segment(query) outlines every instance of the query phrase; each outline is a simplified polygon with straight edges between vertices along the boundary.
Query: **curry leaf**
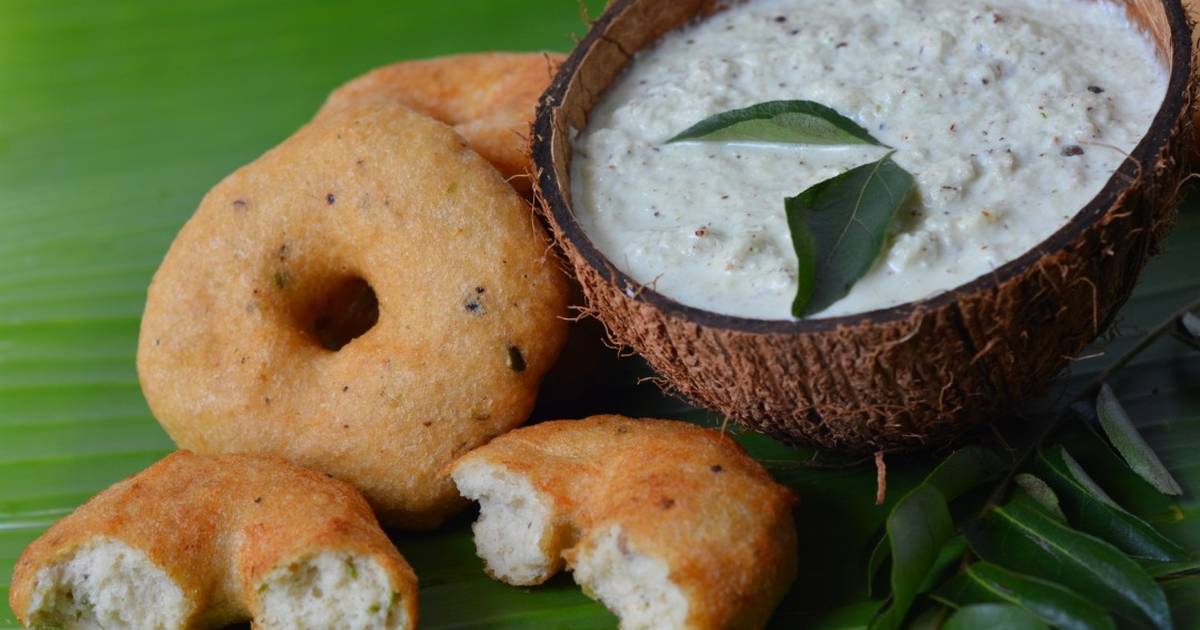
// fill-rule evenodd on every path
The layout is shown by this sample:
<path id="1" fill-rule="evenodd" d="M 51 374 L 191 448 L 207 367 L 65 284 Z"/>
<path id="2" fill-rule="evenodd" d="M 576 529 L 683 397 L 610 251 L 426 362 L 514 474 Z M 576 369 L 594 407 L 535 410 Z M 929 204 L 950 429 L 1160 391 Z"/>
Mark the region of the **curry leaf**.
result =
<path id="1" fill-rule="evenodd" d="M 1028 611 L 1019 607 L 1005 604 L 977 604 L 962 608 L 947 620 L 942 627 L 943 630 L 979 630 L 985 628 L 989 630 L 1048 630 L 1047 625 L 1037 617 Z"/>
<path id="2" fill-rule="evenodd" d="M 886 529 L 893 559 L 891 573 L 892 603 L 870 625 L 871 630 L 883 629 L 892 630 L 899 629 L 926 576 L 934 565 L 944 544 L 954 534 L 954 527 L 946 501 L 939 490 L 929 484 L 921 484 L 897 503 L 887 520 Z"/>
<path id="3" fill-rule="evenodd" d="M 1161 630 L 1172 629 L 1171 617 L 1164 591 L 1136 562 L 1108 543 L 1073 529 L 1046 514 L 1027 497 L 1019 496 L 1004 506 L 995 508 L 968 528 L 967 535 L 972 549 L 980 558 L 1011 570 L 1056 582 L 1095 602 L 1102 602 L 1117 614 L 1134 622 L 1148 622 Z"/>
<path id="4" fill-rule="evenodd" d="M 1181 323 L 1184 329 L 1193 337 L 1200 339 L 1200 315 L 1190 312 L 1183 314 L 1181 319 Z"/>
<path id="5" fill-rule="evenodd" d="M 983 482 L 996 477 L 1006 470 L 1006 462 L 993 450 L 976 446 L 969 446 L 957 450 L 944 460 L 923 479 L 923 484 L 932 486 L 939 490 L 947 504 Z M 867 580 L 867 596 L 873 595 L 875 577 L 890 557 L 891 549 L 886 531 L 872 551 L 868 565 Z M 939 553 L 946 553 L 946 548 Z"/>
<path id="6" fill-rule="evenodd" d="M 823 310 L 844 296 L 857 281 L 870 269 L 884 247 L 891 224 L 913 189 L 913 176 L 895 163 L 889 154 L 878 161 L 863 165 L 815 185 L 785 202 L 787 219 L 799 265 L 797 294 L 793 303 L 792 315 L 800 317 Z"/>
<path id="7" fill-rule="evenodd" d="M 1002 603 L 1015 605 L 1030 611 L 1048 624 L 1064 630 L 1115 630 L 1115 622 L 1103 608 L 1061 585 L 1038 578 L 1013 572 L 988 562 L 979 562 L 965 568 L 936 592 L 934 598 L 956 607 L 985 603 Z"/>
<path id="8" fill-rule="evenodd" d="M 1096 499 L 1115 508 L 1120 507 L 1102 487 L 1085 471 L 1081 465 L 1063 446 L 1058 455 L 1059 459 L 1074 480 Z M 1113 460 L 1123 462 L 1117 455 L 1113 454 Z M 1103 439 L 1094 434 L 1098 442 Z"/>
<path id="9" fill-rule="evenodd" d="M 683 141 L 751 142 L 826 145 L 845 145 L 862 144 L 884 146 L 858 124 L 828 107 L 815 102 L 799 100 L 765 102 L 741 109 L 724 112 L 707 118 L 670 139 L 668 143 Z"/>
<path id="10" fill-rule="evenodd" d="M 1155 569 L 1161 563 L 1186 563 L 1194 559 L 1186 550 L 1157 531 L 1151 525 L 1117 505 L 1087 474 L 1063 447 L 1059 446 L 1042 454 L 1036 466 L 1057 493 L 1061 504 L 1071 523 L 1080 530 L 1106 540 L 1140 562 L 1152 573 L 1159 573 Z"/>
<path id="11" fill-rule="evenodd" d="M 1164 494 L 1178 496 L 1183 493 L 1180 486 L 1137 430 L 1123 407 L 1109 386 L 1105 384 L 1101 388 L 1096 404 L 1101 426 L 1113 445 L 1135 472 Z"/>
<path id="12" fill-rule="evenodd" d="M 921 593 L 926 593 L 935 589 L 961 562 L 968 548 L 968 544 L 964 535 L 960 534 L 949 539 L 942 547 L 937 557 L 931 566 L 918 590 Z"/>
<path id="13" fill-rule="evenodd" d="M 1060 502 L 1054 491 L 1044 480 L 1031 474 L 1021 473 L 1014 477 L 1015 483 L 1031 498 L 1037 503 L 1049 514 L 1064 523 L 1068 520 L 1061 508 Z"/>

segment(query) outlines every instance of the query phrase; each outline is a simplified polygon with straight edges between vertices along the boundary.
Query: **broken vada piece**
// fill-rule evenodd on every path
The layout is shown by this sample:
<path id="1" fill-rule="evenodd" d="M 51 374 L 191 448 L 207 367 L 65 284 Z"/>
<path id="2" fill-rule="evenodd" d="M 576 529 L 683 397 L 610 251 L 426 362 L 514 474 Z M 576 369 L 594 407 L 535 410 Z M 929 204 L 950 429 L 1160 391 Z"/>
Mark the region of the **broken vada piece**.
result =
<path id="1" fill-rule="evenodd" d="M 331 94 L 318 115 L 348 107 L 354 108 L 377 101 L 399 103 L 450 125 L 479 153 L 501 172 L 513 187 L 523 194 L 529 195 L 532 185 L 529 175 L 532 171 L 530 133 L 538 101 L 565 57 L 556 53 L 513 53 L 491 52 L 447 56 L 438 58 L 401 62 L 376 69 L 343 85 Z"/>
<path id="2" fill-rule="evenodd" d="M 546 422 L 509 433 L 457 460 L 450 471 L 461 494 L 480 503 L 480 515 L 473 527 L 477 551 L 493 578 L 515 585 L 539 585 L 567 565 L 584 591 L 615 612 L 625 630 L 676 628 L 701 629 L 762 628 L 794 579 L 797 565 L 792 492 L 777 483 L 727 435 L 683 422 L 600 416 L 583 420 Z"/>
<path id="3" fill-rule="evenodd" d="M 150 285 L 139 339 L 138 370 L 145 397 L 158 420 L 179 446 L 203 454 L 246 452 L 272 454 L 350 482 L 361 490 L 387 526 L 428 530 L 466 505 L 442 471 L 455 458 L 526 421 L 533 407 L 542 377 L 555 362 L 566 335 L 567 283 L 529 206 L 448 126 L 393 102 L 326 113 L 251 164 L 235 172 L 210 191 L 175 240 Z"/>
<path id="4" fill-rule="evenodd" d="M 417 620 L 417 578 L 377 524 L 368 504 L 350 485 L 275 458 L 246 456 L 202 456 L 183 451 L 170 455 L 144 471 L 105 490 L 59 522 L 28 546 L 16 564 L 9 601 L 21 624 L 33 628 L 174 629 L 213 628 L 250 620 L 261 630 L 305 629 L 392 630 L 415 628 Z"/>

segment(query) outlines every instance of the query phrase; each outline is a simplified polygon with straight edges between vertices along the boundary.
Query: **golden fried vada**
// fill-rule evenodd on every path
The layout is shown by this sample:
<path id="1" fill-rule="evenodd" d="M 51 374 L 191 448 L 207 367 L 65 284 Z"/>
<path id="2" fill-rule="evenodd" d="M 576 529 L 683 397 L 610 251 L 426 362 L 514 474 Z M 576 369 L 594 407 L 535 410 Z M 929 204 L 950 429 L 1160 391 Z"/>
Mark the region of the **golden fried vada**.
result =
<path id="1" fill-rule="evenodd" d="M 451 474 L 461 494 L 480 503 L 480 515 L 473 528 L 477 550 L 491 576 L 513 585 L 530 585 L 544 582 L 566 564 L 577 582 L 618 616 L 625 630 L 684 628 L 705 629 L 762 628 L 796 576 L 797 565 L 792 492 L 777 483 L 731 439 L 718 432 L 682 422 L 599 416 L 583 420 L 552 421 L 513 431 L 464 456 L 452 465 Z"/>
<path id="2" fill-rule="evenodd" d="M 178 451 L 137 475 L 110 487 L 64 518 L 28 546 L 16 564 L 9 601 L 20 622 L 28 627 L 170 630 L 219 627 L 252 619 L 258 629 L 409 629 L 417 623 L 417 577 L 379 527 L 366 501 L 349 485 L 275 458 L 247 456 L 203 456 Z"/>
<path id="3" fill-rule="evenodd" d="M 431 528 L 465 505 L 442 470 L 456 457 L 527 420 L 541 379 L 555 360 L 565 337 L 566 282 L 528 205 L 448 126 L 391 102 L 327 113 L 251 164 L 235 172 L 210 191 L 172 245 L 149 288 L 137 355 L 141 384 L 152 411 L 178 445 L 201 453 L 268 452 L 348 481 L 362 490 L 385 524 L 412 529 Z"/>
<path id="4" fill-rule="evenodd" d="M 320 114 L 347 107 L 356 107 L 377 100 L 399 103 L 451 125 L 478 152 L 501 172 L 513 187 L 524 195 L 531 191 L 530 131 L 538 100 L 551 81 L 564 56 L 556 53 L 478 53 L 402 62 L 378 68 L 341 86 L 329 96 Z"/>

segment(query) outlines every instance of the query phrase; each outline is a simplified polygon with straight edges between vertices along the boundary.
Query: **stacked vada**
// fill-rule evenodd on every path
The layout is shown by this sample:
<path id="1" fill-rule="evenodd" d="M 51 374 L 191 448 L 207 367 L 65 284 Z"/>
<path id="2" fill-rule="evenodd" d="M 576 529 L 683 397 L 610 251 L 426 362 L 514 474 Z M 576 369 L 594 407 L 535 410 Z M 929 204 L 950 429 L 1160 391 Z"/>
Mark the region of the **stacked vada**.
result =
<path id="1" fill-rule="evenodd" d="M 556 360 L 566 333 L 567 284 L 529 207 L 500 174 L 447 125 L 381 97 L 328 109 L 286 141 L 215 186 L 179 234 L 150 285 L 139 343 L 138 368 L 143 390 L 153 412 L 178 446 L 202 453 L 269 452 L 348 481 L 361 489 L 386 524 L 407 529 L 431 529 L 465 505 L 441 470 L 457 457 L 524 422 L 532 410 L 541 379 Z"/>
<path id="2" fill-rule="evenodd" d="M 567 336 L 568 284 L 525 197 L 530 193 L 529 128 L 536 104 L 561 56 L 488 53 L 396 64 L 368 73 L 334 92 L 311 123 L 210 190 L 173 243 L 149 288 L 136 357 L 140 382 L 152 412 L 182 450 L 96 496 L 29 545 L 16 566 L 9 601 L 22 624 L 38 627 L 191 629 L 251 620 L 256 628 L 408 629 L 417 623 L 417 577 L 380 528 L 430 530 L 475 499 L 484 505 L 475 540 L 491 574 L 511 584 L 539 584 L 564 565 L 621 618 L 623 627 L 761 628 L 796 573 L 791 495 L 725 437 L 681 423 L 612 417 L 549 423 L 487 443 L 525 423 Z M 658 464 L 637 473 L 639 457 Z"/>

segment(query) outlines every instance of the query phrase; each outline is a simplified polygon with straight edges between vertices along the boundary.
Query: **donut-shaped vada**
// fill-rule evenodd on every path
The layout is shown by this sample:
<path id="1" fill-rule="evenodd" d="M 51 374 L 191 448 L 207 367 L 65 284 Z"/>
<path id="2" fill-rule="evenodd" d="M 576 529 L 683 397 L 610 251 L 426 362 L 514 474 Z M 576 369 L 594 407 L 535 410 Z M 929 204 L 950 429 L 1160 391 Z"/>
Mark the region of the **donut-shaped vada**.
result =
<path id="1" fill-rule="evenodd" d="M 527 420 L 542 377 L 554 362 L 565 337 L 566 282 L 528 205 L 450 127 L 391 102 L 360 109 L 348 108 L 324 115 L 211 190 L 173 243 L 150 286 L 139 339 L 138 369 L 143 391 L 154 414 L 179 446 L 204 454 L 242 452 L 278 454 L 298 464 L 335 475 L 362 490 L 385 524 L 416 529 L 433 527 L 465 504 L 442 471 L 454 458 Z"/>
<path id="2" fill-rule="evenodd" d="M 584 420 L 548 422 L 510 432 L 454 462 L 451 474 L 461 494 L 480 503 L 480 516 L 473 528 L 477 550 L 491 576 L 513 585 L 530 585 L 544 582 L 566 564 L 580 585 L 620 617 L 622 629 L 761 629 L 789 588 L 797 569 L 792 492 L 776 482 L 728 436 L 683 422 L 600 416 Z"/>
<path id="3" fill-rule="evenodd" d="M 357 107 L 378 99 L 402 104 L 451 125 L 478 152 L 498 169 L 518 191 L 527 194 L 531 189 L 530 132 L 538 100 L 551 81 L 564 56 L 556 53 L 478 53 L 396 63 L 376 69 L 347 83 L 332 93 L 323 107 L 322 113 L 346 107 Z"/>
<path id="4" fill-rule="evenodd" d="M 409 629 L 417 623 L 417 579 L 378 525 L 367 502 L 349 485 L 275 458 L 244 456 L 202 456 L 178 451 L 138 474 L 109 488 L 54 525 L 26 548 L 15 566 L 9 604 L 25 627 L 166 630 L 219 627 L 252 619 L 256 629 Z"/>

